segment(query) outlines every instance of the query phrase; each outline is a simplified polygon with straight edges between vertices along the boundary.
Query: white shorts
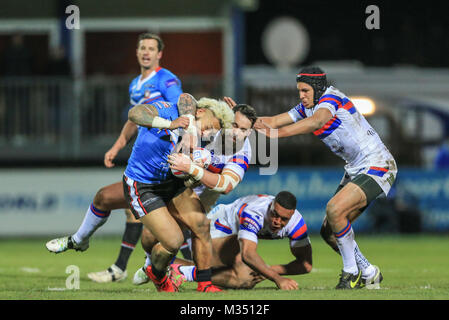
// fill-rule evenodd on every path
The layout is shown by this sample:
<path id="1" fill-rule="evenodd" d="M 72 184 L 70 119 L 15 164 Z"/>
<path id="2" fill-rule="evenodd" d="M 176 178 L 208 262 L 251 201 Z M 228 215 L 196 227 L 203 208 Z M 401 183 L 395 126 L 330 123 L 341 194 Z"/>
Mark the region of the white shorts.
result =
<path id="1" fill-rule="evenodd" d="M 235 221 L 228 221 L 226 211 L 226 205 L 220 204 L 214 207 L 207 215 L 207 218 L 211 220 L 210 225 L 210 233 L 212 239 L 217 238 L 226 237 L 232 235 L 236 235 L 238 232 L 237 227 Z"/>
<path id="2" fill-rule="evenodd" d="M 382 190 L 385 196 L 387 196 L 396 178 L 397 174 L 397 167 L 394 159 L 390 159 L 392 160 L 387 161 L 387 165 L 378 166 L 374 165 L 370 165 L 358 170 L 357 172 L 349 172 L 347 170 L 340 183 L 341 186 L 343 186 L 354 179 L 357 175 L 363 174 L 367 175 L 373 179 L 379 186 Z"/>

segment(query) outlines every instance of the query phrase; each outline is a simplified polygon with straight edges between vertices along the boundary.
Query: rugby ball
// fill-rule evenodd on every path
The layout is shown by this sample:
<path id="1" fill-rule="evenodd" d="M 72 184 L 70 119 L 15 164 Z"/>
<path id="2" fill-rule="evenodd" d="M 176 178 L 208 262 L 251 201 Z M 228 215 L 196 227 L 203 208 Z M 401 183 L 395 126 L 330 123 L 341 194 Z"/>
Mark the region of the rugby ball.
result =
<path id="1" fill-rule="evenodd" d="M 193 151 L 191 155 L 191 160 L 196 163 L 198 164 L 202 164 L 203 167 L 206 168 L 210 165 L 211 161 L 211 154 L 207 149 L 199 147 L 196 147 Z M 189 176 L 189 174 L 175 169 L 171 169 L 172 174 L 176 177 L 179 178 L 183 179 Z M 187 155 L 183 154 L 182 155 L 182 156 L 187 157 Z"/>
<path id="2" fill-rule="evenodd" d="M 212 159 L 211 154 L 207 149 L 200 147 L 195 147 L 192 154 L 192 160 L 198 164 L 202 164 L 203 168 L 207 168 L 210 164 Z"/>

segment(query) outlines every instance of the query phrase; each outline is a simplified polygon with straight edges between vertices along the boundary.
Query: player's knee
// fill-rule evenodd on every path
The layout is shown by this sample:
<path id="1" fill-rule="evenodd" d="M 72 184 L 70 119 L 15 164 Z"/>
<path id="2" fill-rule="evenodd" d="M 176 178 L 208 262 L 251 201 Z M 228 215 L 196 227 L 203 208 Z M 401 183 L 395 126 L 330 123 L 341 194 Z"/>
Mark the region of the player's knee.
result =
<path id="1" fill-rule="evenodd" d="M 179 250 L 183 243 L 184 239 L 181 232 L 181 236 L 176 236 L 166 237 L 166 239 L 161 239 L 160 242 L 161 244 L 168 252 L 176 254 L 178 250 Z"/>
<path id="2" fill-rule="evenodd" d="M 144 228 L 141 236 L 141 243 L 142 247 L 146 252 L 151 253 L 152 249 L 157 242 L 157 240 L 151 233 L 148 229 Z"/>
<path id="3" fill-rule="evenodd" d="M 94 206 L 100 210 L 109 210 L 109 204 L 110 196 L 106 188 L 101 188 L 96 194 L 93 201 Z"/>
<path id="4" fill-rule="evenodd" d="M 326 207 L 326 215 L 328 222 L 332 224 L 336 222 L 340 218 L 341 212 L 340 208 L 338 204 L 331 200 L 332 201 L 329 201 Z"/>

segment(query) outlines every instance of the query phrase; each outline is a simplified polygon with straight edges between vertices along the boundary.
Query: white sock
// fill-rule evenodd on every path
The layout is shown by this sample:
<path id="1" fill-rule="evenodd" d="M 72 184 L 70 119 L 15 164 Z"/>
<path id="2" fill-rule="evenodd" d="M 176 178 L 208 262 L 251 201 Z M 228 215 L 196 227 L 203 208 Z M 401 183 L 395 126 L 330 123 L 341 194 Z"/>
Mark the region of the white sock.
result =
<path id="1" fill-rule="evenodd" d="M 354 239 L 354 252 L 357 265 L 357 266 L 362 272 L 362 278 L 368 278 L 372 276 L 373 276 L 376 271 L 376 270 L 364 256 L 361 252 L 357 244 Z"/>
<path id="2" fill-rule="evenodd" d="M 76 233 L 71 238 L 78 244 L 88 241 L 94 232 L 106 222 L 109 216 L 110 211 L 101 211 L 96 208 L 91 204 L 85 215 L 84 219 L 81 225 Z"/>
<path id="3" fill-rule="evenodd" d="M 195 266 L 182 266 L 178 268 L 183 274 L 185 276 L 186 280 L 190 282 L 194 282 L 194 275 L 196 268 Z"/>
<path id="4" fill-rule="evenodd" d="M 342 257 L 343 261 L 343 271 L 353 274 L 358 274 L 358 269 L 354 252 L 354 233 L 351 225 L 348 219 L 347 226 L 339 232 L 335 233 L 336 241 Z"/>
<path id="5" fill-rule="evenodd" d="M 149 266 L 151 265 L 151 254 L 147 253 L 144 254 L 146 254 L 146 258 L 144 267 L 145 269 Z"/>

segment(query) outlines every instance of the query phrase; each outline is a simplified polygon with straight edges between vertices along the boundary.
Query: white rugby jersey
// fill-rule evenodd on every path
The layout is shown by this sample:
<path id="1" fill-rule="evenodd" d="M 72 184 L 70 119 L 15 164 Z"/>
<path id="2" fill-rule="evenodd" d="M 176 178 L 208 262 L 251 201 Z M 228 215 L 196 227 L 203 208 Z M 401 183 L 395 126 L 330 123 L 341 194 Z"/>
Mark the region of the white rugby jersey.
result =
<path id="1" fill-rule="evenodd" d="M 246 138 L 241 149 L 235 153 L 230 155 L 216 154 L 214 151 L 214 147 L 210 148 L 206 148 L 211 152 L 211 163 L 206 170 L 220 174 L 225 169 L 231 170 L 240 177 L 240 181 L 242 181 L 245 173 L 248 169 L 251 158 L 251 146 L 248 138 Z M 206 187 L 205 185 L 201 184 L 193 189 L 195 193 L 199 196 L 201 201 L 207 212 L 215 203 L 221 194 Z"/>
<path id="2" fill-rule="evenodd" d="M 328 121 L 322 128 L 312 133 L 320 139 L 337 155 L 347 162 L 345 169 L 350 175 L 354 175 L 362 169 L 370 165 L 375 165 L 379 167 L 388 167 L 387 161 L 393 160 L 392 156 L 376 132 L 354 106 L 352 102 L 340 91 L 330 85 L 320 98 L 318 104 L 309 109 L 305 108 L 301 103 L 290 110 L 288 113 L 294 122 L 311 116 L 319 109 L 324 108 L 329 110 L 332 114 L 333 118 Z"/>
<path id="3" fill-rule="evenodd" d="M 271 204 L 275 197 L 270 195 L 251 195 L 235 200 L 232 204 L 224 205 L 226 214 L 220 219 L 213 221 L 216 229 L 224 228 L 228 228 L 228 232 L 234 230 L 238 230 L 238 238 L 241 238 L 253 241 L 257 243 L 259 238 L 272 239 L 289 238 L 291 247 L 299 246 L 303 246 L 305 241 L 309 242 L 307 231 L 307 227 L 301 214 L 296 209 L 286 226 L 276 232 L 271 231 L 269 227 L 268 212 Z"/>

